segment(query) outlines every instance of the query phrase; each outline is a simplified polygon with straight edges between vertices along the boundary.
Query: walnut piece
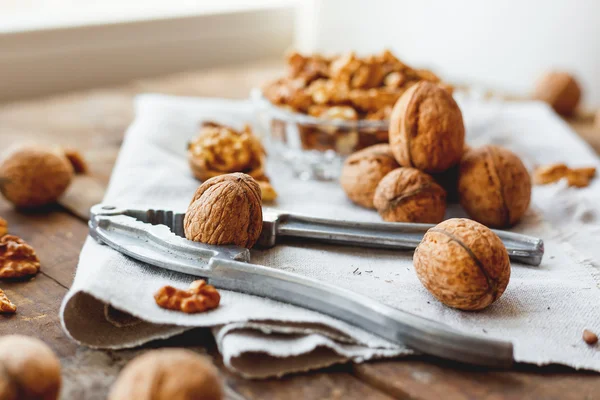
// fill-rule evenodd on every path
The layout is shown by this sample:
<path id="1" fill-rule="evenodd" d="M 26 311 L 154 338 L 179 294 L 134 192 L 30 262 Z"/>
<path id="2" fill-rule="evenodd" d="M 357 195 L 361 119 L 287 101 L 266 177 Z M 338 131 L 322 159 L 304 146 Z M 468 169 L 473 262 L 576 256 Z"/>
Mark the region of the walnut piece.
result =
<path id="1" fill-rule="evenodd" d="M 564 116 L 568 116 L 573 114 L 581 98 L 581 89 L 576 79 L 568 73 L 556 71 L 552 71 L 545 74 L 540 78 L 536 85 L 533 95 L 535 99 L 543 101 L 547 103 L 559 114 Z"/>
<path id="2" fill-rule="evenodd" d="M 253 176 L 264 175 L 265 151 L 260 141 L 253 133 L 248 124 L 240 131 L 227 126 L 211 122 L 202 123 L 198 136 L 188 144 L 188 155 L 190 166 L 195 177 L 202 181 L 223 174 L 235 172 L 242 172 Z"/>
<path id="3" fill-rule="evenodd" d="M 457 164 L 463 155 L 465 132 L 461 110 L 448 92 L 436 84 L 423 80 L 406 91 L 394 106 L 390 122 L 389 140 L 394 156 L 400 165 L 406 167 L 413 167 L 431 173 L 442 172 Z"/>
<path id="4" fill-rule="evenodd" d="M 447 220 L 428 230 L 415 252 L 413 259 L 415 270 L 420 281 L 431 294 L 443 303 L 451 307 L 466 310 L 478 310 L 487 307 L 499 298 L 504 293 L 510 278 L 510 263 L 507 251 L 498 236 L 488 228 L 472 220 L 455 218 Z"/>
<path id="5" fill-rule="evenodd" d="M 566 177 L 568 186 L 581 188 L 589 186 L 590 182 L 596 175 L 596 167 L 590 167 L 570 168 L 566 165 L 561 163 L 538 167 L 534 172 L 534 183 L 540 185 L 554 183 Z"/>
<path id="6" fill-rule="evenodd" d="M 239 246 L 250 248 L 255 244 L 259 237 L 262 229 L 262 213 L 261 190 L 259 185 L 251 176 L 241 173 L 233 173 L 212 178 L 204 182 L 196 191 L 186 213 L 184 220 L 184 230 L 187 239 L 204 243 L 218 245 L 233 244 Z"/>
<path id="7" fill-rule="evenodd" d="M 2 289 L 0 289 L 0 314 L 5 313 L 15 313 L 17 309 L 16 305 L 13 304 L 9 299 Z M 0 398 L 2 398 L 1 395 Z"/>
<path id="8" fill-rule="evenodd" d="M 71 182 L 74 174 L 73 167 L 61 150 L 44 148 L 39 146 L 21 147 L 7 156 L 0 165 L 0 190 L 6 199 L 19 208 L 34 208 L 53 203 L 63 194 Z"/>
<path id="9" fill-rule="evenodd" d="M 186 400 L 191 399 L 214 400 L 222 400 L 224 396 L 222 383 L 217 370 L 208 358 L 186 349 L 159 349 L 146 352 L 130 361 L 121 372 L 109 393 L 108 400 Z"/>
<path id="10" fill-rule="evenodd" d="M 263 202 L 272 202 L 278 197 L 277 193 L 269 181 L 263 180 L 258 180 L 257 182 L 261 190 L 261 198 Z"/>
<path id="11" fill-rule="evenodd" d="M 0 237 L 1 237 L 7 234 L 8 230 L 8 224 L 6 220 L 0 217 Z"/>
<path id="12" fill-rule="evenodd" d="M 5 235 L 0 238 L 0 279 L 8 279 L 21 278 L 37 274 L 40 269 L 40 262 L 33 248 L 17 236 L 11 235 Z"/>
<path id="13" fill-rule="evenodd" d="M 7 335 L 0 337 L 0 398 L 4 400 L 36 399 L 51 400 L 58 399 L 61 386 L 61 367 L 58 358 L 48 346 L 40 340 L 30 337 L 19 335 Z"/>
<path id="14" fill-rule="evenodd" d="M 461 161 L 460 166 L 458 187 L 460 203 L 470 217 L 490 227 L 502 228 L 511 226 L 518 222 L 528 209 L 531 198 L 531 179 L 527 170 L 518 156 L 508 150 L 498 146 L 489 145 L 471 150 L 465 154 Z"/>
<path id="15" fill-rule="evenodd" d="M 89 170 L 87 163 L 79 151 L 75 149 L 69 148 L 64 150 L 64 155 L 69 161 L 73 167 L 75 174 L 87 174 Z"/>
<path id="16" fill-rule="evenodd" d="M 218 307 L 220 300 L 220 295 L 216 289 L 211 285 L 207 285 L 204 280 L 198 280 L 191 283 L 189 289 L 185 290 L 181 290 L 170 286 L 164 286 L 154 295 L 157 305 L 163 308 L 180 311 L 187 313 L 198 313 L 207 311 Z"/>
<path id="17" fill-rule="evenodd" d="M 340 182 L 343 189 L 350 200 L 359 205 L 368 208 L 375 208 L 373 201 L 374 196 L 377 186 L 383 177 L 393 170 L 399 167 L 395 160 L 388 144 L 381 144 L 368 147 L 352 154 L 345 161 L 341 173 Z"/>
<path id="18" fill-rule="evenodd" d="M 378 184 L 374 196 L 374 205 L 383 219 L 389 222 L 437 223 L 443 220 L 446 209 L 446 194 L 444 190 L 430 175 L 413 168 L 397 168 L 386 175 Z"/>

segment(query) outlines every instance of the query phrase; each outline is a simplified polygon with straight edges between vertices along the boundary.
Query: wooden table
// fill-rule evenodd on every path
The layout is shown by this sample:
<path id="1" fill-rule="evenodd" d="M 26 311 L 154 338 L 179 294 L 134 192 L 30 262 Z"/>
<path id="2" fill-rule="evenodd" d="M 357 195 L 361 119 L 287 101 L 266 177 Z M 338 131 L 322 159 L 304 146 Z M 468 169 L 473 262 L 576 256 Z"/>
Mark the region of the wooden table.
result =
<path id="1" fill-rule="evenodd" d="M 10 232 L 22 237 L 36 249 L 42 261 L 42 270 L 35 278 L 25 282 L 0 282 L 0 286 L 18 307 L 17 315 L 0 317 L 0 334 L 18 333 L 41 338 L 55 350 L 62 360 L 64 383 L 62 399 L 103 399 L 122 366 L 129 360 L 149 347 L 170 346 L 186 346 L 211 355 L 221 370 L 228 385 L 244 397 L 250 399 L 380 399 L 399 398 L 422 399 L 587 399 L 600 398 L 600 375 L 557 366 L 539 367 L 520 365 L 509 371 L 490 371 L 423 357 L 354 364 L 350 363 L 315 372 L 299 374 L 283 378 L 258 381 L 245 380 L 225 370 L 211 336 L 207 331 L 196 330 L 142 349 L 119 351 L 98 351 L 81 347 L 66 337 L 59 323 L 58 312 L 61 301 L 72 282 L 80 250 L 87 235 L 87 226 L 83 210 L 90 204 L 100 201 L 102 192 L 107 183 L 126 128 L 133 119 L 133 98 L 137 93 L 154 92 L 183 95 L 241 98 L 247 96 L 249 89 L 280 72 L 281 63 L 267 61 L 247 66 L 196 72 L 157 79 L 137 81 L 121 87 L 105 88 L 10 104 L 0 105 L 0 139 L 3 147 L 14 143 L 32 140 L 76 147 L 82 151 L 91 166 L 91 176 L 77 179 L 62 205 L 53 206 L 39 212 L 18 212 L 0 198 L 0 215 L 8 220 Z M 595 132 L 587 116 L 571 122 L 584 138 L 600 152 L 600 132 Z"/>

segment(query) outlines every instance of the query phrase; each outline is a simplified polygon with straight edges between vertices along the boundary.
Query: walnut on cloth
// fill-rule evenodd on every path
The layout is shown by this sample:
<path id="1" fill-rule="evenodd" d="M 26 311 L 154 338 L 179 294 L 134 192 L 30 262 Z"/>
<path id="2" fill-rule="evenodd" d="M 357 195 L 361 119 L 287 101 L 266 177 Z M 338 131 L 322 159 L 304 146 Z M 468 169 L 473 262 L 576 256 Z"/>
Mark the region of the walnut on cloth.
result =
<path id="1" fill-rule="evenodd" d="M 198 134 L 188 145 L 188 161 L 193 174 L 198 180 L 203 181 L 220 175 L 237 172 L 241 172 L 249 175 L 259 181 L 270 182 L 265 173 L 266 153 L 259 139 L 254 135 L 250 126 L 246 124 L 243 129 L 238 131 L 231 127 L 213 122 L 204 122 L 201 126 Z M 269 194 L 269 198 L 263 200 L 272 201 L 276 196 L 274 188 Z"/>
<path id="2" fill-rule="evenodd" d="M 220 300 L 220 295 L 216 289 L 211 285 L 206 284 L 205 280 L 197 280 L 192 282 L 187 290 L 178 289 L 168 285 L 161 288 L 155 295 L 155 300 L 158 305 L 163 308 L 179 311 L 186 313 L 197 313 L 207 311 L 218 307 Z"/>
<path id="3" fill-rule="evenodd" d="M 33 248 L 20 238 L 13 235 L 5 235 L 0 238 L 0 279 L 8 279 L 21 278 L 37 274 L 40 269 L 40 262 Z"/>
<path id="4" fill-rule="evenodd" d="M 537 167 L 534 172 L 533 178 L 535 184 L 540 185 L 550 184 L 566 178 L 569 186 L 574 187 L 585 187 L 589 186 L 590 182 L 596 175 L 596 167 L 589 167 L 571 168 L 561 162 L 553 164 Z"/>

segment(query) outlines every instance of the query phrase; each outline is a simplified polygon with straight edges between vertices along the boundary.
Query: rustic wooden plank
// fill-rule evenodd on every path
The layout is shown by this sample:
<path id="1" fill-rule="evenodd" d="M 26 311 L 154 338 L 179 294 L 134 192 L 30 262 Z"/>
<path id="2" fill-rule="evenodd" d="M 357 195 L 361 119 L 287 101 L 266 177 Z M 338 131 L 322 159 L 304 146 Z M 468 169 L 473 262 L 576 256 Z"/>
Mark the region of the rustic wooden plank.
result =
<path id="1" fill-rule="evenodd" d="M 460 400 L 475 399 L 553 399 L 560 400 L 592 398 L 600 393 L 600 375 L 592 372 L 576 371 L 570 368 L 558 366 L 540 367 L 528 365 L 518 365 L 510 370 L 489 370 L 425 357 L 411 358 L 405 360 L 373 362 L 354 366 L 354 374 L 366 382 L 396 397 L 421 400 L 454 399 Z"/>

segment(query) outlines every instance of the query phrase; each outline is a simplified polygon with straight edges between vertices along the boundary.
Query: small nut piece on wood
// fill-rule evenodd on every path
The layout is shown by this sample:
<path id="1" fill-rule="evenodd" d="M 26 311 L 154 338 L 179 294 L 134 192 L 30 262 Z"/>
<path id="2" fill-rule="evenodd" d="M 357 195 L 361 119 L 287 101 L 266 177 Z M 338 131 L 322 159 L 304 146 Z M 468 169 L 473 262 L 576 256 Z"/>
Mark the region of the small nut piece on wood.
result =
<path id="1" fill-rule="evenodd" d="M 519 221 L 529 207 L 531 195 L 531 179 L 527 170 L 518 156 L 506 149 L 496 146 L 489 145 L 474 149 L 466 153 L 461 161 L 459 173 L 459 197 L 460 203 L 470 217 L 490 227 L 509 227 Z"/>
<path id="2" fill-rule="evenodd" d="M 7 234 L 8 230 L 8 224 L 6 220 L 0 217 L 0 237 L 1 237 Z"/>
<path id="3" fill-rule="evenodd" d="M 251 248 L 259 238 L 262 228 L 262 213 L 261 190 L 258 184 L 251 176 L 241 173 L 234 173 L 211 178 L 204 182 L 196 191 L 184 218 L 184 231 L 187 239 L 208 244 L 221 245 L 231 244 L 244 247 Z"/>
<path id="4" fill-rule="evenodd" d="M 397 168 L 386 175 L 377 186 L 374 197 L 374 204 L 384 221 L 393 222 L 437 223 L 443 220 L 446 209 L 446 194 L 443 188 L 435 182 L 431 176 L 414 168 Z"/>
<path id="5" fill-rule="evenodd" d="M 376 188 L 383 177 L 393 170 L 399 167 L 394 157 L 388 144 L 380 144 L 368 147 L 352 154 L 345 160 L 341 174 L 340 181 L 342 187 L 348 197 L 355 203 L 367 208 L 374 208 L 373 200 Z"/>
<path id="6" fill-rule="evenodd" d="M 192 172 L 197 179 L 204 181 L 213 177 L 229 173 L 238 172 L 246 173 L 256 178 L 264 174 L 265 152 L 260 140 L 253 134 L 251 128 L 247 125 L 240 131 L 227 126 L 211 122 L 202 123 L 198 136 L 188 144 L 188 158 Z"/>
<path id="7" fill-rule="evenodd" d="M 188 290 L 182 290 L 169 286 L 164 286 L 154 295 L 157 305 L 163 308 L 180 311 L 187 313 L 197 313 L 215 309 L 220 304 L 220 295 L 216 289 L 211 285 L 207 285 L 204 280 L 198 280 L 191 283 Z"/>
<path id="8" fill-rule="evenodd" d="M 62 151 L 36 146 L 28 146 L 13 151 L 0 165 L 0 190 L 6 199 L 19 208 L 34 208 L 53 203 L 63 194 L 70 184 L 75 170 Z"/>
<path id="9" fill-rule="evenodd" d="M 17 236 L 9 235 L 5 235 L 0 238 L 0 279 L 8 279 L 21 278 L 37 274 L 40 269 L 40 262 L 33 248 Z"/>
<path id="10" fill-rule="evenodd" d="M 189 350 L 181 349 L 162 349 L 150 351 L 130 361 L 119 375 L 109 393 L 108 400 L 187 400 L 191 399 L 214 400 L 220 400 L 224 397 L 221 380 L 216 369 L 208 359 Z"/>
<path id="11" fill-rule="evenodd" d="M 552 71 L 545 74 L 539 79 L 534 90 L 533 98 L 547 103 L 559 114 L 566 116 L 572 115 L 580 101 L 581 97 L 581 89 L 575 78 L 571 75 L 565 72 Z"/>
<path id="12" fill-rule="evenodd" d="M 431 294 L 443 303 L 451 307 L 466 310 L 478 310 L 489 306 L 503 294 L 508 284 L 510 276 L 510 263 L 507 251 L 502 242 L 495 233 L 483 225 L 471 220 L 454 218 L 447 220 L 428 230 L 414 254 L 413 261 L 418 278 Z"/>
<path id="13" fill-rule="evenodd" d="M 19 335 L 8 335 L 0 337 L 0 398 L 4 400 L 36 399 L 53 400 L 58 399 L 61 386 L 61 369 L 59 360 L 50 348 L 40 340 L 30 337 Z"/>
<path id="14" fill-rule="evenodd" d="M 587 329 L 585 329 L 582 336 L 583 340 L 589 345 L 595 345 L 598 341 L 598 336 L 593 332 Z"/>
<path id="15" fill-rule="evenodd" d="M 0 289 L 0 314 L 5 313 L 5 314 L 14 313 L 16 312 L 17 308 L 9 299 L 2 289 Z M 0 395 L 0 399 L 2 398 Z M 0 392 L 1 394 L 1 389 Z"/>
<path id="16" fill-rule="evenodd" d="M 389 135 L 391 148 L 396 159 L 401 166 L 412 167 L 431 173 L 442 172 L 455 165 L 459 162 L 463 153 L 465 130 L 461 111 L 451 94 L 435 83 L 423 81 L 413 86 L 402 95 L 395 105 L 391 115 Z"/>

